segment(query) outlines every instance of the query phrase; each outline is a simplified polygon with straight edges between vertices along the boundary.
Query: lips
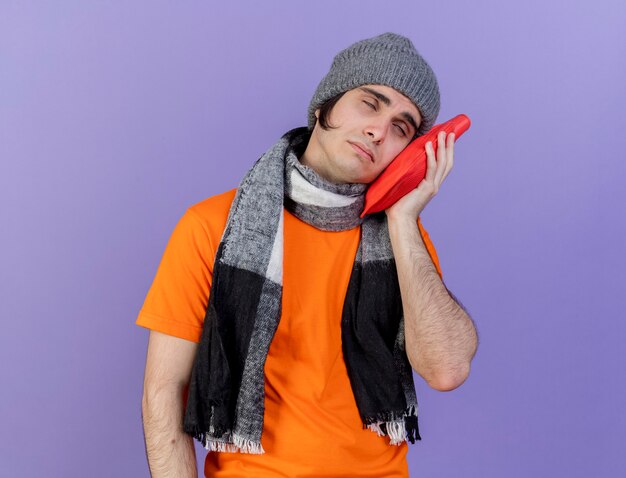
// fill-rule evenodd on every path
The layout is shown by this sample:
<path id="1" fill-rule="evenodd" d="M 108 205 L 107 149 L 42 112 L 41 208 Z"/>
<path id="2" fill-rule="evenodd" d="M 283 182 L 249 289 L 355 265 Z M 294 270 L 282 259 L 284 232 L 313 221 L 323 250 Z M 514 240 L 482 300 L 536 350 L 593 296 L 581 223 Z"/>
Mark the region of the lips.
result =
<path id="1" fill-rule="evenodd" d="M 361 143 L 355 142 L 349 142 L 349 143 L 354 150 L 362 157 L 367 160 L 374 162 L 374 160 L 372 152 L 366 146 Z"/>

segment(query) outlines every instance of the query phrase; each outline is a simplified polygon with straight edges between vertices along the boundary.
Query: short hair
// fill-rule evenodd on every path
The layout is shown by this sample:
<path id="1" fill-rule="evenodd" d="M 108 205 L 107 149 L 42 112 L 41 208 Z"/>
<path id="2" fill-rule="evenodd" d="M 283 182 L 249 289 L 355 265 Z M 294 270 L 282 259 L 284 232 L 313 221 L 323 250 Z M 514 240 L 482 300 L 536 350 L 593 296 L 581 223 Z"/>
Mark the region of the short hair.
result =
<path id="1" fill-rule="evenodd" d="M 329 116 L 333 109 L 335 105 L 339 100 L 346 92 L 344 91 L 332 97 L 324 102 L 319 108 L 320 110 L 318 120 L 321 128 L 325 130 L 336 128 L 336 126 L 331 126 L 329 122 Z"/>

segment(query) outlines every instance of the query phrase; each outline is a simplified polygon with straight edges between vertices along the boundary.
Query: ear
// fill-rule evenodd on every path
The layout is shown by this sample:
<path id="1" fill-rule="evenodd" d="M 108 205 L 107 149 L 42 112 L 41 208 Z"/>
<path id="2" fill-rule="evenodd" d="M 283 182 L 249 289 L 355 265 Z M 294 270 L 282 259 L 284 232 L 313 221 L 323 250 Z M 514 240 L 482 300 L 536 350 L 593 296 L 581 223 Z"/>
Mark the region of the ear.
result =
<path id="1" fill-rule="evenodd" d="M 315 110 L 314 114 L 317 119 L 319 119 L 320 109 L 321 108 L 319 108 Z"/>

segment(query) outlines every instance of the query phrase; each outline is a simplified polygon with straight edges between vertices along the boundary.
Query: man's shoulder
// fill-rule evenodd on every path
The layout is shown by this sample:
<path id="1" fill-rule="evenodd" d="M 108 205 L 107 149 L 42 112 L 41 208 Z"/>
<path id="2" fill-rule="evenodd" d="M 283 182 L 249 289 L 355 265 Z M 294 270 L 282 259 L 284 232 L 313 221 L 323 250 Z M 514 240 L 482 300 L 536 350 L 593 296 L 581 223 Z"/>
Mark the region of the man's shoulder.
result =
<path id="1" fill-rule="evenodd" d="M 216 219 L 226 219 L 232 203 L 237 191 L 237 187 L 224 192 L 208 197 L 196 203 L 189 207 L 189 210 L 201 219 L 205 221 L 213 221 Z"/>

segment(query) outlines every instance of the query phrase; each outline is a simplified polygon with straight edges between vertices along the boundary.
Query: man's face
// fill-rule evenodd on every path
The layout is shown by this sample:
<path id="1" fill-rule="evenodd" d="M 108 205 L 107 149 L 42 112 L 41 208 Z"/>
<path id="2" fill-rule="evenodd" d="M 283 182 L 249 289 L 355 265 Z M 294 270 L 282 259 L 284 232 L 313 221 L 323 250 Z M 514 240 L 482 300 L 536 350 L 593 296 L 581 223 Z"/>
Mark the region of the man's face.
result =
<path id="1" fill-rule="evenodd" d="M 421 116 L 416 106 L 407 97 L 390 87 L 381 85 L 365 85 L 346 92 L 335 105 L 328 118 L 329 125 L 335 127 L 327 130 L 322 129 L 318 120 L 313 131 L 306 151 L 301 159 L 303 163 L 313 167 L 320 175 L 335 183 L 371 183 L 410 142 L 421 122 Z M 315 114 L 319 118 L 319 108 Z"/>

